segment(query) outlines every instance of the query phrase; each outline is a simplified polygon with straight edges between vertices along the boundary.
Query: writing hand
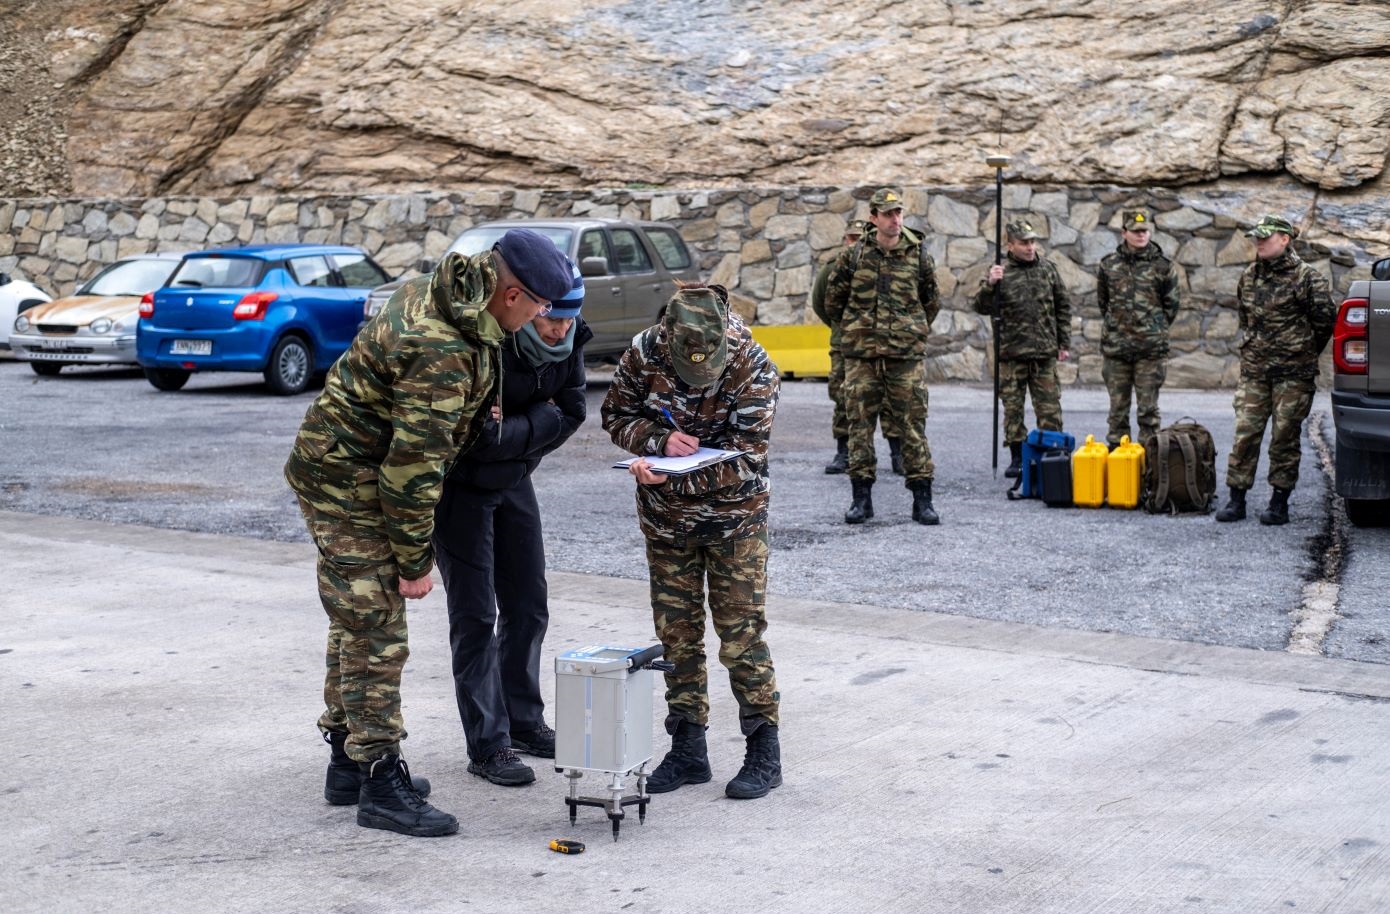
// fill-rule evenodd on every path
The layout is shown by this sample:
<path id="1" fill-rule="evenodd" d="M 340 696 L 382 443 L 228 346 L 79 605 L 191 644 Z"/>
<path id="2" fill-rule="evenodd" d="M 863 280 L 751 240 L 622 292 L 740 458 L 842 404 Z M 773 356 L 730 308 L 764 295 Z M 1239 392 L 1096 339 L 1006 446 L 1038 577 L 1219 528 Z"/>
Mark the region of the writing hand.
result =
<path id="1" fill-rule="evenodd" d="M 668 437 L 663 448 L 665 456 L 674 457 L 692 455 L 699 447 L 699 439 L 695 437 L 679 431 L 673 431 Z"/>

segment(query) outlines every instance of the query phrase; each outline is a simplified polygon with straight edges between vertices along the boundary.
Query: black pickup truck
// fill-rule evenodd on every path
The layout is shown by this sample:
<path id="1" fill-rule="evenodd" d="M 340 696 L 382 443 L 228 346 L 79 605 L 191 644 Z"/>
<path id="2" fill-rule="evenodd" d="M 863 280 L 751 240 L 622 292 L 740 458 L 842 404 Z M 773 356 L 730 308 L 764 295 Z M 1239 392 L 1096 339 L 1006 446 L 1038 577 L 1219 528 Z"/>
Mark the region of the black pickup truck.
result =
<path id="1" fill-rule="evenodd" d="M 1336 433 L 1335 492 L 1345 499 L 1348 518 L 1357 526 L 1377 526 L 1390 522 L 1390 257 L 1374 263 L 1371 280 L 1354 281 L 1339 311 L 1334 333 L 1334 383 L 1331 395 Z"/>

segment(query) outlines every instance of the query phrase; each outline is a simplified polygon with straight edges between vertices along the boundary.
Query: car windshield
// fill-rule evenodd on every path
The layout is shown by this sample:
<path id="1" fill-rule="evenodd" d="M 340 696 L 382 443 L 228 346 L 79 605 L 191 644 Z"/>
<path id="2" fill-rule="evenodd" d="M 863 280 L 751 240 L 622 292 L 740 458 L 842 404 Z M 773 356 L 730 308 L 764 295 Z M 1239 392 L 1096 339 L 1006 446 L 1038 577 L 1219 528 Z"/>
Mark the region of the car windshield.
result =
<path id="1" fill-rule="evenodd" d="M 120 296 L 140 296 L 164 286 L 178 262 L 170 260 L 132 260 L 119 262 L 108 267 L 99 273 L 79 290 L 79 295 Z"/>
<path id="2" fill-rule="evenodd" d="M 186 258 L 180 265 L 169 285 L 182 288 L 212 287 L 217 288 L 238 288 L 254 286 L 260 279 L 263 262 L 253 258 L 210 256 Z"/>
<path id="3" fill-rule="evenodd" d="M 472 228 L 464 231 L 449 248 L 448 252 L 470 256 L 489 250 L 505 233 L 513 228 L 523 227 L 542 235 L 552 242 L 563 253 L 568 254 L 573 233 L 572 229 L 561 227 L 492 225 Z"/>

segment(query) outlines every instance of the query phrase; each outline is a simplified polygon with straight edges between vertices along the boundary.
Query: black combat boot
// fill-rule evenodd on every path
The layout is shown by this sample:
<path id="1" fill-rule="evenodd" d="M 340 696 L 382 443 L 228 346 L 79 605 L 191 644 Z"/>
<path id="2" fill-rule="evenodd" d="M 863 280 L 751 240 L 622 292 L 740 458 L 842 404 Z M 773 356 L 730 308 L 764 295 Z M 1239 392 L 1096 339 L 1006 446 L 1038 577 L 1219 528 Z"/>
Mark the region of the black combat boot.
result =
<path id="1" fill-rule="evenodd" d="M 1008 445 L 1010 450 L 1011 458 L 1010 462 L 1004 473 L 1005 478 L 1016 479 L 1021 477 L 1022 469 L 1021 463 L 1022 459 L 1022 442 L 1013 442 Z"/>
<path id="2" fill-rule="evenodd" d="M 1262 525 L 1283 525 L 1289 522 L 1288 508 L 1288 501 L 1292 490 L 1274 487 L 1268 507 L 1260 516 L 1259 520 Z"/>
<path id="3" fill-rule="evenodd" d="M 905 475 L 901 446 L 901 439 L 892 437 L 887 438 L 890 450 L 890 455 L 891 471 L 895 474 L 901 476 Z"/>
<path id="4" fill-rule="evenodd" d="M 932 479 L 923 479 L 910 482 L 909 487 L 913 494 L 912 519 L 917 522 L 924 525 L 936 525 L 940 523 L 939 516 L 935 511 L 932 504 Z"/>
<path id="5" fill-rule="evenodd" d="M 852 505 L 843 518 L 847 524 L 860 524 L 873 517 L 874 513 L 871 495 L 873 480 L 867 479 L 858 479 L 851 477 L 852 491 Z"/>
<path id="6" fill-rule="evenodd" d="M 731 798 L 741 799 L 762 798 L 773 788 L 781 786 L 782 780 L 778 726 L 764 722 L 747 736 L 745 758 L 740 771 L 726 786 L 726 795 Z"/>
<path id="7" fill-rule="evenodd" d="M 442 836 L 458 832 L 458 823 L 455 817 L 429 805 L 412 786 L 409 769 L 399 755 L 386 757 L 360 765 L 363 778 L 357 815 L 357 823 L 363 827 L 384 829 L 411 836 Z"/>
<path id="8" fill-rule="evenodd" d="M 837 442 L 837 450 L 831 462 L 824 467 L 824 474 L 837 475 L 846 473 L 848 468 L 848 454 L 847 437 L 838 437 Z"/>
<path id="9" fill-rule="evenodd" d="M 705 728 L 685 718 L 668 718 L 666 725 L 668 731 L 672 736 L 672 747 L 652 774 L 647 779 L 646 788 L 649 793 L 662 793 L 672 791 L 683 785 L 707 783 L 713 777 L 708 758 Z"/>
<path id="10" fill-rule="evenodd" d="M 1246 498 L 1247 490 L 1231 486 L 1230 491 L 1230 496 L 1227 504 L 1218 511 L 1215 518 L 1219 522 L 1231 522 L 1246 519 Z"/>
<path id="11" fill-rule="evenodd" d="M 324 739 L 330 746 L 330 761 L 327 772 L 324 794 L 326 800 L 332 805 L 352 805 L 358 803 L 363 776 L 358 764 L 349 757 L 345 751 L 346 733 L 330 732 L 323 735 Z M 430 794 L 431 784 L 426 778 L 412 778 L 411 783 L 416 792 L 423 798 Z"/>

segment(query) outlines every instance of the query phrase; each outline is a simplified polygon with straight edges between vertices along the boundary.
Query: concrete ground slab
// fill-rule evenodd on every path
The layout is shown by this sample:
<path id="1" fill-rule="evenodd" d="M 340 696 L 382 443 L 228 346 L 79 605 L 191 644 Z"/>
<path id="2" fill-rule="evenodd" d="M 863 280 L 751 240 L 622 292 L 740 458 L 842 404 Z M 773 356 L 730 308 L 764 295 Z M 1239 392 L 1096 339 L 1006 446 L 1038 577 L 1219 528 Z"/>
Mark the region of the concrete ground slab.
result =
<path id="1" fill-rule="evenodd" d="M 1389 667 L 1373 664 L 800 599 L 772 599 L 769 634 L 783 694 L 785 785 L 763 800 L 735 802 L 722 796 L 743 752 L 725 674 L 712 670 L 712 783 L 654 797 L 645 826 L 629 820 L 617 844 L 596 809 L 568 826 L 563 778 L 541 763 L 533 787 L 502 789 L 467 774 L 450 678 L 442 591 L 411 607 L 412 655 L 404 682 L 411 768 L 434 781 L 434 801 L 461 818 L 460 836 L 417 840 L 356 827 L 351 809 L 328 807 L 320 797 L 327 752 L 316 734 L 325 622 L 314 597 L 312 547 L 0 512 L 0 546 L 7 558 L 0 678 L 12 746 L 0 793 L 1 911 L 626 911 L 1381 911 L 1390 895 Z M 580 643 L 648 644 L 652 632 L 644 582 L 588 575 L 554 574 L 547 659 Z M 567 858 L 545 848 L 555 836 L 584 840 L 587 853 Z"/>

